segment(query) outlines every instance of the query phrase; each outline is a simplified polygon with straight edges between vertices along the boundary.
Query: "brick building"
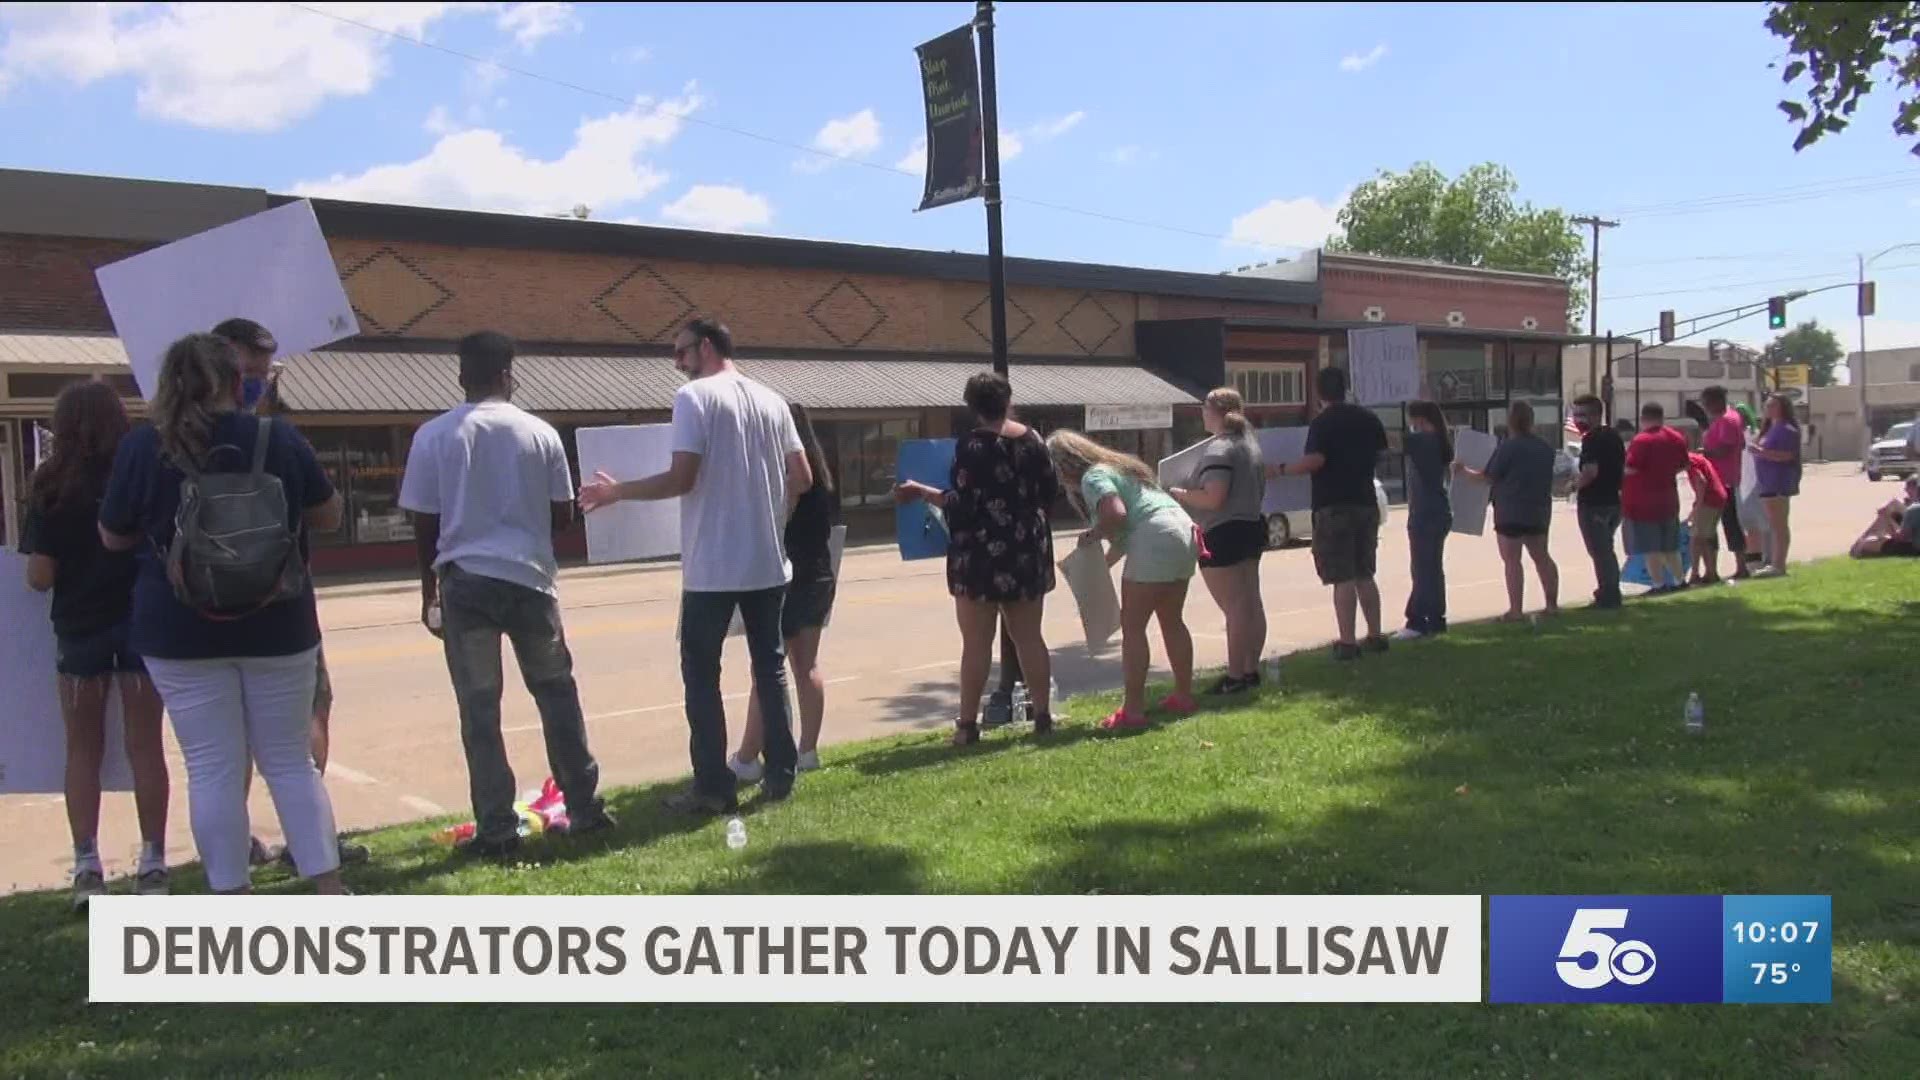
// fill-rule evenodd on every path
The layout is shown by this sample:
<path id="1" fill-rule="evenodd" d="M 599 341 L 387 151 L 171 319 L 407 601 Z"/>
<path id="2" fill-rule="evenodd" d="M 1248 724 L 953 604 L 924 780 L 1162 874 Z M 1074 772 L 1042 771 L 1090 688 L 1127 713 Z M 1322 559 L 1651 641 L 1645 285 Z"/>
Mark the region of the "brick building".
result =
<path id="1" fill-rule="evenodd" d="M 716 314 L 733 326 L 743 369 L 813 411 L 855 530 L 888 530 L 892 468 L 899 439 L 946 436 L 966 420 L 957 403 L 964 378 L 990 361 L 985 258 L 980 256 L 580 221 L 315 200 L 315 211 L 362 327 L 358 337 L 288 359 L 282 396 L 349 502 L 340 533 L 319 538 L 321 568 L 388 565 L 410 561 L 409 528 L 394 502 L 407 446 L 417 424 L 458 401 L 452 342 L 475 328 L 500 329 L 520 341 L 519 402 L 555 423 L 570 447 L 578 426 L 665 421 L 679 378 L 666 358 L 673 334 L 691 315 Z M 1344 329 L 1377 320 L 1420 322 L 1423 356 L 1476 357 L 1470 401 L 1503 405 L 1509 369 L 1551 362 L 1557 392 L 1559 336 L 1532 330 L 1565 319 L 1565 285 L 1555 280 L 1317 252 L 1256 274 L 1201 274 L 1009 258 L 1009 330 L 1017 407 L 1038 427 L 1078 426 L 1151 461 L 1199 437 L 1198 395 L 1223 382 L 1241 386 L 1263 423 L 1300 423 L 1313 405 L 1311 369 L 1344 362 Z M 291 200 L 257 190 L 0 170 L 0 481 L 12 534 L 13 502 L 34 459 L 33 432 L 62 384 L 95 375 L 115 380 L 138 409 L 128 369 L 92 275 L 97 266 Z M 1486 409 L 1464 409 L 1458 422 L 1487 427 Z"/>

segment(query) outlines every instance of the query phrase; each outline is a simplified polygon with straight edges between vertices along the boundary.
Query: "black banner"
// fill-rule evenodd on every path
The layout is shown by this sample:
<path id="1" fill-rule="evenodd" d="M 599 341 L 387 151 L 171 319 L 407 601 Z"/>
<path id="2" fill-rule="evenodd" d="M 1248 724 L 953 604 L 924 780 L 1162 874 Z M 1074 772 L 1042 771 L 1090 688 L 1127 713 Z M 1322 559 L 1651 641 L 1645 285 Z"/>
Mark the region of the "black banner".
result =
<path id="1" fill-rule="evenodd" d="M 983 191 L 983 122 L 972 24 L 968 24 L 916 48 L 923 82 L 927 138 L 925 189 L 920 211 L 980 196 Z"/>

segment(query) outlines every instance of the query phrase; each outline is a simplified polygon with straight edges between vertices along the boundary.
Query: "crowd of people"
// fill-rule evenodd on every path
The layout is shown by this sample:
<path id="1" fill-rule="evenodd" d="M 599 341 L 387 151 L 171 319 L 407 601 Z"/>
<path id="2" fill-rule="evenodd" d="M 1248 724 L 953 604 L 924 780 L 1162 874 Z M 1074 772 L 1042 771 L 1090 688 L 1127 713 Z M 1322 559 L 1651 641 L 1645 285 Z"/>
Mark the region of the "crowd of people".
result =
<path id="1" fill-rule="evenodd" d="M 71 385 L 55 406 L 53 452 L 35 473 L 24 539 L 32 586 L 53 592 L 77 907 L 105 890 L 97 839 L 106 696 L 119 688 L 143 840 L 136 891 L 165 893 L 168 780 L 159 730 L 169 714 L 185 759 L 192 833 L 213 892 L 245 892 L 265 854 L 250 830 L 247 799 L 253 769 L 263 774 L 287 842 L 280 858 L 323 893 L 344 892 L 339 866 L 366 855 L 338 835 L 324 781 L 331 697 L 306 549 L 308 533 L 337 526 L 342 502 L 305 439 L 279 414 L 272 334 L 245 319 L 174 342 L 159 367 L 147 424 L 133 429 L 115 393 L 102 382 Z M 512 403 L 514 343 L 496 332 L 473 333 L 457 346 L 463 403 L 421 427 L 408 454 L 399 500 L 415 521 L 423 627 L 441 640 L 459 717 L 475 824 L 464 854 L 502 858 L 521 844 L 514 774 L 501 732 L 502 640 L 510 643 L 541 720 L 550 772 L 566 800 L 569 836 L 610 830 L 558 601 L 554 533 L 618 502 L 680 499 L 680 657 L 693 779 L 666 807 L 696 817 L 735 812 L 743 785 L 779 802 L 815 767 L 826 704 L 820 641 L 837 593 L 830 539 L 839 515 L 833 480 L 807 412 L 739 372 L 726 326 L 697 318 L 676 334 L 672 362 L 687 380 L 673 400 L 669 467 L 634 481 L 591 476 L 576 490 L 559 433 Z M 945 577 L 962 645 L 954 744 L 977 743 L 993 643 L 1003 625 L 1024 671 L 1036 736 L 1054 728 L 1043 604 L 1058 582 L 1053 513 L 1063 497 L 1086 523 L 1076 542 L 1120 569 L 1122 704 L 1099 724 L 1108 731 L 1146 726 L 1154 624 L 1175 686 L 1153 709 L 1171 717 L 1260 687 L 1267 618 L 1259 597 L 1268 480 L 1310 477 L 1315 573 L 1332 590 L 1339 661 L 1389 650 L 1376 575 L 1381 518 L 1373 477 L 1389 440 L 1376 412 L 1349 402 L 1344 370 L 1318 372 L 1319 399 L 1299 460 L 1266 462 L 1237 392 L 1218 388 L 1204 398 L 1205 444 L 1190 475 L 1165 484 L 1148 463 L 1067 429 L 1043 435 L 1018 419 L 1007 379 L 983 371 L 964 386 L 973 426 L 958 438 L 947 484 L 900 483 L 894 498 L 938 507 L 949 535 Z M 1598 398 L 1576 400 L 1568 428 L 1580 437 L 1574 499 L 1604 609 L 1622 604 L 1616 533 L 1646 562 L 1657 592 L 1720 581 L 1715 534 L 1723 529 L 1742 578 L 1749 533 L 1764 537 L 1764 574 L 1785 573 L 1800 440 L 1788 402 L 1773 397 L 1756 437 L 1715 387 L 1703 396 L 1713 419 L 1699 453 L 1648 404 L 1630 441 L 1604 423 Z M 1561 464 L 1524 401 L 1510 407 L 1507 436 L 1481 470 L 1459 462 L 1439 406 L 1412 402 L 1405 445 L 1412 581 L 1402 641 L 1447 631 L 1444 549 L 1453 525 L 1451 483 L 1488 484 L 1512 620 L 1522 617 L 1527 562 L 1557 612 L 1560 574 L 1547 546 Z M 1199 692 L 1184 603 L 1197 573 L 1226 621 L 1227 669 Z M 754 685 L 740 742 L 731 753 L 720 681 L 722 647 L 736 616 L 743 623 Z M 1906 503 L 1884 509 L 1855 554 L 1910 552 L 1920 517 L 1910 481 Z M 1682 577 L 1679 476 L 1691 483 L 1694 574 Z M 1755 457 L 1759 518 L 1736 500 L 1746 453 Z M 798 702 L 798 740 L 788 692 L 789 667 Z"/>

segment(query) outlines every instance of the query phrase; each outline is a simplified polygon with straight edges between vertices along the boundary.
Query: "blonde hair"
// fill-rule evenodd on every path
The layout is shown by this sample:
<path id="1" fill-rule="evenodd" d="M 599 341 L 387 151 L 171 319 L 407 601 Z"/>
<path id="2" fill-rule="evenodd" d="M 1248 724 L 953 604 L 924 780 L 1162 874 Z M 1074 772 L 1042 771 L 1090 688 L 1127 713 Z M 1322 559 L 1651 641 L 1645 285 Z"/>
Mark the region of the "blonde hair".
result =
<path id="1" fill-rule="evenodd" d="M 1104 466 L 1135 479 L 1144 486 L 1156 486 L 1157 478 L 1153 470 L 1138 458 L 1099 444 L 1080 433 L 1069 429 L 1059 429 L 1047 438 L 1047 446 L 1059 472 L 1077 480 L 1093 467 Z"/>
<path id="2" fill-rule="evenodd" d="M 240 371 L 231 343 L 212 334 L 196 333 L 180 338 L 169 347 L 163 359 L 149 413 L 164 455 L 178 468 L 201 468 L 210 452 L 213 428 L 220 413 L 236 411 Z"/>
<path id="3" fill-rule="evenodd" d="M 1225 434 L 1237 437 L 1244 437 L 1251 431 L 1251 425 L 1244 412 L 1244 399 L 1236 389 L 1223 386 L 1210 391 L 1204 400 L 1205 407 L 1221 415 Z"/>

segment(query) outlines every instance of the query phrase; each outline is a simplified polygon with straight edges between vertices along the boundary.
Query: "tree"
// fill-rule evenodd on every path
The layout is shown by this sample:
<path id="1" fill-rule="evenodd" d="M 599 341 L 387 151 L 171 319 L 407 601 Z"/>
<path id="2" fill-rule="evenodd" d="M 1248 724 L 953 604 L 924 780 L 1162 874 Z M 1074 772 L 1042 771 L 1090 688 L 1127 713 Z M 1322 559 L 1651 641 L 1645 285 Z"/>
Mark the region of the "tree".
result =
<path id="1" fill-rule="evenodd" d="M 1508 169 L 1489 163 L 1473 166 L 1451 180 L 1429 163 L 1422 162 L 1399 174 L 1385 171 L 1357 186 L 1336 217 L 1344 233 L 1328 242 L 1329 249 L 1386 256 L 1424 258 L 1462 266 L 1548 274 L 1567 280 L 1570 290 L 1569 319 L 1575 321 L 1585 312 L 1587 299 L 1585 246 L 1565 211 L 1516 202 L 1517 183 Z"/>
<path id="2" fill-rule="evenodd" d="M 1810 367 L 1809 381 L 1811 386 L 1819 387 L 1831 385 L 1833 370 L 1844 357 L 1844 348 L 1833 331 L 1810 319 L 1779 335 L 1768 347 L 1769 362 L 1775 364 L 1804 364 Z"/>
<path id="3" fill-rule="evenodd" d="M 1827 134 L 1845 130 L 1863 97 L 1875 87 L 1876 73 L 1885 68 L 1881 81 L 1890 81 L 1903 96 L 1892 125 L 1896 134 L 1910 138 L 1920 136 L 1920 3 L 1907 2 L 1775 2 L 1766 20 L 1767 29 L 1787 42 L 1790 59 L 1782 71 L 1782 81 L 1790 85 L 1804 79 L 1805 104 L 1787 99 L 1778 104 L 1791 122 L 1800 126 L 1793 148 L 1800 151 Z M 1920 156 L 1919 139 L 1912 150 Z"/>

